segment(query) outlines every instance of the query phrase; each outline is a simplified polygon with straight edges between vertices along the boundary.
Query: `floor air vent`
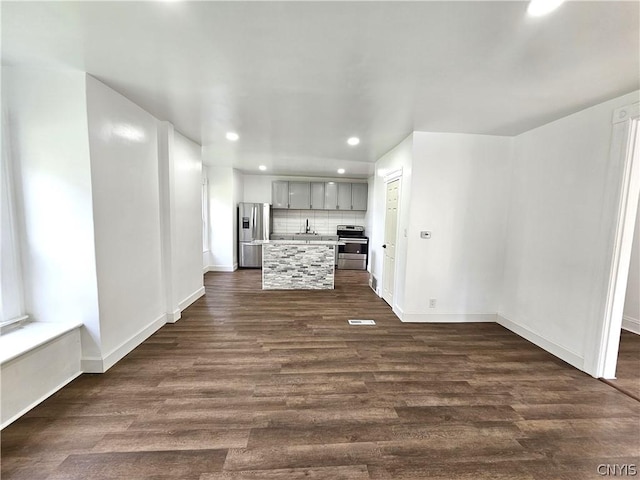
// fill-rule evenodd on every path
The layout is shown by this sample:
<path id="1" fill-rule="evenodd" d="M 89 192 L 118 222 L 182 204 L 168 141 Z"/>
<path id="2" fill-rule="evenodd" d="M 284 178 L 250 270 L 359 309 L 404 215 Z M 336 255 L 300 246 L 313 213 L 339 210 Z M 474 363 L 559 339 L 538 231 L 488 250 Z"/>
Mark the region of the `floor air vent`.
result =
<path id="1" fill-rule="evenodd" d="M 375 320 L 351 319 L 347 322 L 351 325 L 375 325 Z"/>

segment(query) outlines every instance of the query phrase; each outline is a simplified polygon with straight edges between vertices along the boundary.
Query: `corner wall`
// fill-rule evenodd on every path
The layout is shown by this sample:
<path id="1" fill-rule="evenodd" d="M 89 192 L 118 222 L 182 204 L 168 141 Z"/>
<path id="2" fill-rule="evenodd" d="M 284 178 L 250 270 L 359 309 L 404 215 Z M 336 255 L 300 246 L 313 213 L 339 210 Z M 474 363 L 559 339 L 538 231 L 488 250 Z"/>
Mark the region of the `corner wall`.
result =
<path id="1" fill-rule="evenodd" d="M 162 281 L 159 174 L 157 132 L 157 122 L 155 118 L 135 104 L 91 76 L 87 76 L 87 109 L 90 145 L 97 277 L 98 283 L 103 370 L 107 369 L 166 322 L 164 290 Z"/>
<path id="2" fill-rule="evenodd" d="M 413 132 L 413 167 L 407 254 L 411 261 L 407 263 L 402 321 L 495 321 L 501 292 L 506 230 L 507 203 L 512 139 L 508 137 L 462 134 Z M 431 239 L 420 238 L 420 231 L 431 231 Z M 429 307 L 430 298 L 436 301 L 436 307 Z"/>
<path id="3" fill-rule="evenodd" d="M 232 174 L 233 180 L 232 205 L 233 210 L 232 214 L 233 250 L 233 265 L 234 271 L 238 266 L 238 221 L 237 208 L 238 204 L 244 201 L 244 175 L 239 171 L 234 169 Z M 271 203 L 270 201 L 262 203 Z"/>
<path id="4" fill-rule="evenodd" d="M 234 170 L 230 167 L 223 167 L 207 166 L 206 171 L 208 182 L 209 204 L 209 225 L 210 257 L 207 271 L 234 271 L 237 266 L 237 261 L 234 255 L 235 248 L 234 243 L 235 234 L 233 229 L 237 206 L 234 202 L 236 198 L 234 194 Z"/>
<path id="5" fill-rule="evenodd" d="M 384 242 L 384 227 L 386 208 L 386 188 L 385 177 L 391 173 L 402 170 L 400 190 L 400 203 L 398 217 L 398 236 L 396 248 L 396 283 L 394 295 L 394 311 L 398 310 L 402 311 L 406 280 L 407 244 L 407 238 L 404 232 L 408 228 L 410 216 L 409 208 L 412 189 L 413 144 L 413 133 L 387 153 L 376 162 L 373 183 L 372 203 L 370 203 L 368 215 L 373 228 L 370 235 L 369 250 L 370 258 L 369 262 L 370 270 L 376 284 L 376 293 L 382 297 L 383 250 L 382 246 Z"/>
<path id="6" fill-rule="evenodd" d="M 586 357 L 594 354 L 595 345 L 590 345 L 594 331 L 602 321 L 611 259 L 611 236 L 614 231 L 615 211 L 622 176 L 620 164 L 610 158 L 613 109 L 639 101 L 636 92 L 600 104 L 525 133 L 516 137 L 507 237 L 502 300 L 499 313 L 501 323 L 580 369 L 584 369 Z"/>
<path id="7" fill-rule="evenodd" d="M 173 279 L 174 297 L 177 307 L 182 311 L 195 300 L 204 294 L 202 267 L 202 200 L 201 196 L 202 170 L 201 147 L 173 129 L 173 145 L 171 159 L 173 170 L 173 179 L 170 190 L 173 206 L 172 211 L 174 215 L 172 225 L 174 239 L 172 243 L 173 263 L 172 275 Z"/>

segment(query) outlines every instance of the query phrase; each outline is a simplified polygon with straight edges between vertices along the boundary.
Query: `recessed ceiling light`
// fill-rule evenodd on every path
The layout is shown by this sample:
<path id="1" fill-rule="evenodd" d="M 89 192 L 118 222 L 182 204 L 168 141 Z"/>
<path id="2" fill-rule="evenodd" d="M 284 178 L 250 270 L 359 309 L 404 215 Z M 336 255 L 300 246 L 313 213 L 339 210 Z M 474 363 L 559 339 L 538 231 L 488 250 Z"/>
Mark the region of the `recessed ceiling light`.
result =
<path id="1" fill-rule="evenodd" d="M 528 6 L 527 13 L 531 16 L 537 17 L 542 16 L 558 8 L 565 0 L 531 0 Z"/>
<path id="2" fill-rule="evenodd" d="M 343 174 L 345 173 L 345 169 L 343 168 L 341 168 L 337 170 L 338 175 L 339 174 Z"/>
<path id="3" fill-rule="evenodd" d="M 226 138 L 230 141 L 236 141 L 239 139 L 239 135 L 237 133 L 233 132 L 227 132 L 226 134 Z"/>
<path id="4" fill-rule="evenodd" d="M 260 169 L 258 170 L 265 171 L 267 170 L 267 167 L 264 165 L 260 165 L 258 168 Z"/>
<path id="5" fill-rule="evenodd" d="M 350 137 L 347 141 L 348 144 L 352 146 L 355 146 L 359 144 L 360 143 L 360 139 L 357 137 Z"/>

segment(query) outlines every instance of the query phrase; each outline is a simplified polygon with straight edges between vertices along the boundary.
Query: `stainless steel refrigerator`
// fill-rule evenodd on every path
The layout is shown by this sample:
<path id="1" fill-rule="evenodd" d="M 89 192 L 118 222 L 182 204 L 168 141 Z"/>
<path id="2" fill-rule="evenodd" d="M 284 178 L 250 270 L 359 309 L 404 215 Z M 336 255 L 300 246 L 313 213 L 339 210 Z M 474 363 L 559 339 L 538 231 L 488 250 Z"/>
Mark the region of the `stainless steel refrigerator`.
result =
<path id="1" fill-rule="evenodd" d="M 255 240 L 269 240 L 272 222 L 271 215 L 271 206 L 267 203 L 238 203 L 238 238 L 239 246 L 238 251 L 239 261 L 239 267 L 252 268 L 262 268 L 262 246 L 249 244 Z"/>

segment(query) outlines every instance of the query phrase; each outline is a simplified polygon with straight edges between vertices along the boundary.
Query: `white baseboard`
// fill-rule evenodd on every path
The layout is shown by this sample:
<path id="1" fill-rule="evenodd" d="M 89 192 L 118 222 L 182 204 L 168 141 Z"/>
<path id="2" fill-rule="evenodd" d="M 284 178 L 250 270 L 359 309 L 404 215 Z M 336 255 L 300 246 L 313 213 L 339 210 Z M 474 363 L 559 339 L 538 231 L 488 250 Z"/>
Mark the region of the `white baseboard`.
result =
<path id="1" fill-rule="evenodd" d="M 237 270 L 238 269 L 238 265 L 237 263 L 231 266 L 227 265 L 210 265 L 206 267 L 205 268 L 206 272 L 233 272 Z"/>
<path id="2" fill-rule="evenodd" d="M 580 370 L 584 371 L 584 358 L 577 354 L 555 343 L 519 324 L 500 315 L 497 315 L 497 323 L 550 353 Z"/>
<path id="3" fill-rule="evenodd" d="M 84 372 L 79 371 L 68 378 L 33 402 L 19 412 L 14 415 L 10 418 L 3 422 L 0 426 L 0 430 L 3 429 L 12 423 L 32 409 L 54 394 L 60 390 L 68 384 L 80 376 Z"/>
<path id="4" fill-rule="evenodd" d="M 398 306 L 396 305 L 395 304 L 392 308 L 392 312 L 402 321 L 404 314 L 403 310 Z"/>
<path id="5" fill-rule="evenodd" d="M 404 313 L 399 317 L 402 322 L 409 323 L 466 323 L 489 322 L 496 322 L 497 318 L 497 314 L 418 314 Z"/>
<path id="6" fill-rule="evenodd" d="M 194 292 L 179 303 L 179 308 L 180 312 L 184 311 L 188 307 L 197 300 L 205 294 L 205 287 L 201 286 Z"/>
<path id="7" fill-rule="evenodd" d="M 166 323 L 167 317 L 165 313 L 159 317 L 123 343 L 101 359 L 97 358 L 86 358 L 82 359 L 82 370 L 86 373 L 104 373 L 125 356 L 132 351 L 159 329 Z"/>
<path id="8" fill-rule="evenodd" d="M 81 367 L 83 373 L 102 373 L 105 371 L 103 366 L 104 364 L 103 359 L 98 357 L 85 357 L 81 359 Z"/>
<path id="9" fill-rule="evenodd" d="M 622 324 L 622 328 L 633 333 L 638 334 L 640 335 L 640 320 L 627 316 L 623 316 Z"/>
<path id="10" fill-rule="evenodd" d="M 178 308 L 172 312 L 168 312 L 166 315 L 166 323 L 176 323 L 181 317 L 181 310 Z"/>

